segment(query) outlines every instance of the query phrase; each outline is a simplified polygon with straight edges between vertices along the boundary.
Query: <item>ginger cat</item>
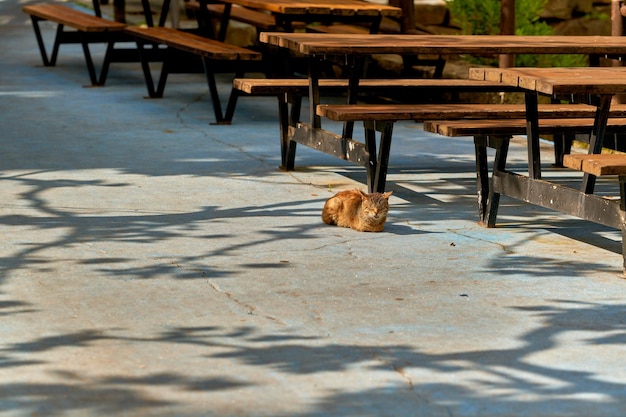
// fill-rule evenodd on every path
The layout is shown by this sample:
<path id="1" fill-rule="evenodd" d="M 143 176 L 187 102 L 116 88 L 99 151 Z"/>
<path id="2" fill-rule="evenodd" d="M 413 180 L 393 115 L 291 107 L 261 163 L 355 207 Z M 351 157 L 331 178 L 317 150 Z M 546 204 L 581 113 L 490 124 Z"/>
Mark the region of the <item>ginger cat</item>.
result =
<path id="1" fill-rule="evenodd" d="M 350 228 L 358 231 L 371 232 L 378 232 L 383 231 L 389 208 L 388 200 L 393 192 L 367 194 L 359 190 L 348 190 L 339 192 L 327 200 L 322 211 L 322 220 L 327 224 Z"/>

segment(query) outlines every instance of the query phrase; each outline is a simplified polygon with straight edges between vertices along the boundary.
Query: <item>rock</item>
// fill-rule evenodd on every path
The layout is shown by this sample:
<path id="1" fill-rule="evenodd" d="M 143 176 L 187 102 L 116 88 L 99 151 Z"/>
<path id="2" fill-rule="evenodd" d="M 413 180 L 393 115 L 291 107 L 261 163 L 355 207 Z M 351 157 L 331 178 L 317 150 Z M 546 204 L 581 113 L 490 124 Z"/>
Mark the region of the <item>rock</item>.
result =
<path id="1" fill-rule="evenodd" d="M 557 19 L 564 20 L 569 19 L 576 15 L 586 14 L 593 10 L 593 0 L 548 0 L 543 12 L 541 14 L 541 18 L 548 19 Z"/>
<path id="2" fill-rule="evenodd" d="M 414 0 L 415 10 L 415 20 L 418 25 L 446 25 L 449 20 L 449 11 L 446 2 L 443 0 Z"/>

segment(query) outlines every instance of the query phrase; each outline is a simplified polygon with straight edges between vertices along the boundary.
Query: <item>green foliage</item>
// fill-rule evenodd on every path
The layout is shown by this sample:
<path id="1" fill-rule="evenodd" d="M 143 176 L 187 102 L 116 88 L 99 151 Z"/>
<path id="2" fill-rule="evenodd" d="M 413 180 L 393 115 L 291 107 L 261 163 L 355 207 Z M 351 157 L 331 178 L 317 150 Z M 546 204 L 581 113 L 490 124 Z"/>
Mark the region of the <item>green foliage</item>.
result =
<path id="1" fill-rule="evenodd" d="M 499 25 L 500 19 L 500 2 L 495 0 L 447 0 L 450 11 L 455 20 L 455 22 L 461 29 L 461 34 L 500 34 L 500 29 Z"/>
<path id="2" fill-rule="evenodd" d="M 455 22 L 461 29 L 461 34 L 494 35 L 500 34 L 501 0 L 446 0 Z M 540 14 L 544 7 L 547 0 L 516 0 L 515 21 L 515 34 L 521 36 L 550 35 L 554 34 L 553 29 L 546 23 L 540 20 Z M 518 55 L 515 62 L 515 66 L 526 67 L 580 66 L 587 66 L 587 57 L 575 55 Z M 487 65 L 497 65 L 497 58 L 488 59 L 484 58 L 468 57 L 469 62 Z"/>

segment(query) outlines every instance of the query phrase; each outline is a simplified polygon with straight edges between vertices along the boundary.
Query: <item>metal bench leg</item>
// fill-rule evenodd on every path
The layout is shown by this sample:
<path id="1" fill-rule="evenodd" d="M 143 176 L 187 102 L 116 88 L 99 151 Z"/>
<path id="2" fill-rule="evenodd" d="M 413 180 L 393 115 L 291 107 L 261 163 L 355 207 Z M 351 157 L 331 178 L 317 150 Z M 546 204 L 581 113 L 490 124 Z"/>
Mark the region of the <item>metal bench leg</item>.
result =
<path id="1" fill-rule="evenodd" d="M 474 138 L 475 144 L 477 180 L 477 191 L 479 211 L 479 223 L 490 228 L 495 227 L 500 198 L 500 193 L 495 192 L 493 183 L 494 179 L 489 180 L 489 170 L 487 158 L 487 147 L 495 148 L 496 152 L 493 167 L 493 176 L 495 177 L 498 171 L 504 171 L 508 154 L 508 150 L 510 137 L 499 137 L 477 136 Z"/>
<path id="2" fill-rule="evenodd" d="M 58 24 L 57 27 L 54 41 L 52 51 L 50 57 L 48 57 L 39 24 L 39 22 L 45 20 L 36 16 L 31 15 L 31 19 L 37 42 L 40 52 L 44 66 L 55 66 L 57 60 L 59 48 L 64 34 L 64 24 Z"/>
<path id="3" fill-rule="evenodd" d="M 230 121 L 225 120 L 223 116 L 221 104 L 214 73 L 211 69 L 211 63 L 209 59 L 204 56 L 202 60 L 204 66 L 204 70 L 210 94 L 216 120 L 215 124 L 230 124 Z"/>
<path id="4" fill-rule="evenodd" d="M 148 52 L 146 48 L 147 43 L 137 38 L 136 42 L 140 61 L 149 97 L 152 98 L 162 98 L 162 90 L 159 96 L 155 90 L 154 83 L 150 68 L 148 56 Z M 153 47 L 155 48 L 158 46 L 154 45 Z"/>
<path id="5" fill-rule="evenodd" d="M 92 86 L 98 86 L 98 79 L 91 55 L 88 42 L 83 33 L 81 31 L 80 38 L 83 51 L 87 68 Z"/>
<path id="6" fill-rule="evenodd" d="M 384 192 L 385 188 L 389 157 L 394 121 L 388 121 L 376 122 L 374 121 L 364 121 L 365 133 L 365 143 L 367 151 L 369 155 L 369 160 L 366 167 L 367 171 L 367 178 L 368 190 L 370 193 L 375 192 Z M 378 152 L 376 145 L 376 131 L 381 132 Z"/>
<path id="7" fill-rule="evenodd" d="M 297 144 L 295 141 L 290 140 L 289 133 L 290 127 L 294 126 L 300 121 L 302 96 L 290 94 L 286 92 L 277 96 L 278 101 L 278 105 L 281 148 L 281 169 L 289 171 L 295 169 L 295 159 Z M 291 113 L 288 109 L 291 102 Z"/>
<path id="8" fill-rule="evenodd" d="M 489 181 L 489 173 L 487 157 L 487 136 L 474 136 L 475 147 L 477 182 L 477 191 L 479 218 L 479 222 L 484 225 L 487 219 L 487 210 L 490 190 Z"/>
<path id="9" fill-rule="evenodd" d="M 63 37 L 64 31 L 64 24 L 58 24 L 57 28 L 54 42 L 49 62 L 46 66 L 52 66 L 56 65 L 56 63 L 61 42 L 61 38 Z M 39 36 L 41 37 L 41 33 Z M 43 46 L 43 41 L 42 44 Z"/>
<path id="10" fill-rule="evenodd" d="M 105 85 L 106 80 L 111 61 L 111 55 L 113 55 L 115 42 L 108 42 L 106 51 L 101 70 L 100 76 L 98 81 L 98 85 L 103 86 Z"/>
<path id="11" fill-rule="evenodd" d="M 45 20 L 31 14 L 31 20 L 42 59 L 44 66 L 55 66 L 56 56 L 54 56 L 54 61 L 48 57 L 43 39 L 39 25 L 40 21 Z M 54 39 L 58 38 L 58 33 L 62 25 L 57 25 L 57 35 Z"/>
<path id="12" fill-rule="evenodd" d="M 225 125 L 227 123 L 231 123 L 233 118 L 237 103 L 240 92 L 235 88 L 231 86 L 231 90 L 224 118 Z M 238 72 L 235 74 L 235 78 L 241 78 L 245 76 L 244 72 Z"/>
<path id="13" fill-rule="evenodd" d="M 378 161 L 377 157 L 376 136 L 376 125 L 374 121 L 364 121 L 365 135 L 365 143 L 367 151 L 369 155 L 368 162 L 366 167 L 367 177 L 368 192 L 372 193 L 375 189 L 375 185 Z"/>
<path id="14" fill-rule="evenodd" d="M 572 145 L 574 139 L 574 135 L 568 134 L 558 134 L 553 136 L 554 150 L 554 155 L 555 161 L 553 166 L 559 168 L 563 168 L 563 156 L 570 153 Z"/>
<path id="15" fill-rule="evenodd" d="M 599 105 L 596 112 L 594 123 L 594 128 L 590 136 L 589 143 L 589 154 L 595 154 L 600 153 L 602 149 L 604 136 L 606 128 L 606 124 L 608 119 L 612 95 L 602 95 L 599 99 Z M 581 191 L 587 194 L 591 194 L 594 192 L 596 177 L 588 173 L 584 173 L 581 187 Z"/>
<path id="16" fill-rule="evenodd" d="M 623 266 L 623 271 L 626 276 L 626 175 L 620 175 L 619 178 L 620 208 L 622 215 L 622 248 Z"/>
<path id="17" fill-rule="evenodd" d="M 170 59 L 170 50 L 168 47 L 165 53 L 165 58 L 163 61 L 160 75 L 158 83 L 156 90 L 153 90 L 156 98 L 162 98 L 164 94 L 164 90 L 166 85 L 167 79 L 170 72 L 170 66 L 172 61 Z"/>

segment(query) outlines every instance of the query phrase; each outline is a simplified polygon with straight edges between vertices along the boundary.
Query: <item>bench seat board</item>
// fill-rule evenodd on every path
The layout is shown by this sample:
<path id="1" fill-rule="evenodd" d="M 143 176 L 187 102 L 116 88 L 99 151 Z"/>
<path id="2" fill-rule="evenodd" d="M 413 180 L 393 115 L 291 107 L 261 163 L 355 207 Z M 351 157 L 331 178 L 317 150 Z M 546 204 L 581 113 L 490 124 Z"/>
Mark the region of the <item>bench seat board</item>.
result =
<path id="1" fill-rule="evenodd" d="M 277 28 L 276 20 L 274 16 L 267 13 L 233 5 L 230 12 L 230 19 L 251 25 L 260 29 L 267 30 L 276 30 Z M 207 9 L 209 16 L 223 17 L 225 5 L 221 4 L 208 4 Z M 191 10 L 198 11 L 200 10 L 200 3 L 196 1 L 190 1 L 185 3 L 185 7 Z"/>
<path id="2" fill-rule="evenodd" d="M 495 118 L 510 119 L 518 119 L 525 118 L 526 111 L 524 104 L 387 104 L 374 104 L 338 105 L 322 104 L 317 106 L 317 115 L 338 121 L 383 121 L 414 120 L 421 121 L 425 120 L 458 119 L 468 118 L 477 119 L 491 119 Z M 540 118 L 594 117 L 596 110 L 594 106 L 579 104 L 540 104 L 538 109 Z M 626 117 L 626 105 L 614 105 L 611 110 L 611 117 Z"/>
<path id="3" fill-rule="evenodd" d="M 66 44 L 81 44 L 90 81 L 92 86 L 104 86 L 107 77 L 109 67 L 112 62 L 138 62 L 137 52 L 135 48 L 115 47 L 117 43 L 131 42 L 132 38 L 125 33 L 127 24 L 106 19 L 60 4 L 41 3 L 24 5 L 21 10 L 30 16 L 37 43 L 44 66 L 50 67 L 56 65 L 60 46 Z M 100 70 L 100 74 L 97 73 L 89 46 L 95 43 L 105 43 L 107 47 Z M 57 23 L 56 33 L 49 53 L 39 23 L 45 21 Z"/>
<path id="4" fill-rule="evenodd" d="M 476 91 L 481 92 L 491 91 L 495 92 L 518 91 L 516 88 L 489 81 L 479 81 L 463 79 L 369 79 L 359 80 L 359 88 L 397 89 L 409 88 L 430 89 L 436 90 L 444 88 L 451 92 L 461 91 L 466 92 Z M 234 88 L 251 95 L 272 95 L 290 92 L 295 94 L 308 95 L 309 80 L 305 78 L 281 79 L 249 78 L 236 78 L 233 82 Z M 323 89 L 346 89 L 348 85 L 348 79 L 320 79 L 319 86 Z"/>
<path id="5" fill-rule="evenodd" d="M 526 134 L 526 119 L 472 119 L 470 120 L 430 120 L 424 121 L 423 126 L 424 130 L 428 132 L 450 137 L 488 135 L 521 135 Z M 593 127 L 594 123 L 594 119 L 588 118 L 568 118 L 564 119 L 539 119 L 539 134 L 567 134 L 588 133 Z M 622 133 L 626 128 L 626 118 L 613 118 L 608 120 L 607 127 L 607 133 Z"/>
<path id="6" fill-rule="evenodd" d="M 585 172 L 595 176 L 612 175 L 626 175 L 626 154 L 569 154 L 564 156 L 563 165 L 566 167 Z"/>
<path id="7" fill-rule="evenodd" d="M 23 6 L 22 11 L 27 14 L 34 16 L 44 20 L 48 20 L 71 27 L 84 32 L 90 32 L 123 31 L 127 25 L 123 23 L 108 20 L 76 10 L 60 4 L 34 4 Z"/>
<path id="8" fill-rule="evenodd" d="M 162 27 L 127 27 L 126 32 L 132 35 L 149 41 L 158 43 L 194 54 L 217 60 L 261 60 L 261 54 L 257 52 L 241 47 L 235 45 L 227 44 L 187 32 L 172 28 Z"/>
<path id="9" fill-rule="evenodd" d="M 125 33 L 134 37 L 137 43 L 149 96 L 153 98 L 162 98 L 169 72 L 193 72 L 193 61 L 197 63 L 197 58 L 201 58 L 202 66 L 208 85 L 217 124 L 230 124 L 235 110 L 238 94 L 232 87 L 225 114 L 223 113 L 214 73 L 221 72 L 234 72 L 240 76 L 254 66 L 262 63 L 262 54 L 242 47 L 207 38 L 185 31 L 173 28 L 161 27 L 128 27 Z M 155 43 L 167 46 L 166 52 L 162 56 L 163 63 L 158 83 L 154 83 L 149 64 L 150 59 L 147 55 L 151 54 L 155 48 L 146 48 L 148 43 Z"/>

